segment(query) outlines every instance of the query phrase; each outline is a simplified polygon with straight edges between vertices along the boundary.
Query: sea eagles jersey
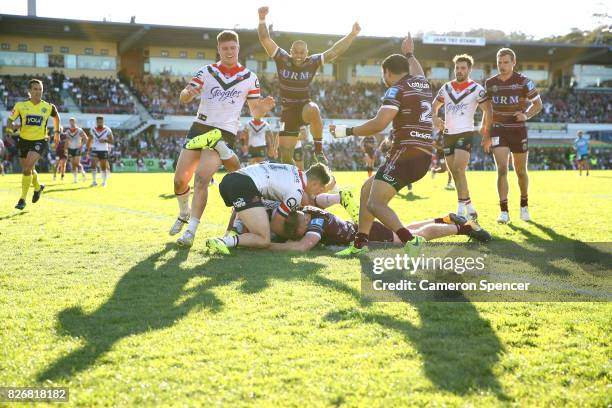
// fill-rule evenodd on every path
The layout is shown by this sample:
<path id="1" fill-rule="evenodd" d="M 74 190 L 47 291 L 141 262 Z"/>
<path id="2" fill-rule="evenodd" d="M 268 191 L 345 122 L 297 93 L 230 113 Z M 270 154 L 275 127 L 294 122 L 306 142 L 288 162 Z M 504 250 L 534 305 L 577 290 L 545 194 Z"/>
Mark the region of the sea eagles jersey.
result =
<path id="1" fill-rule="evenodd" d="M 65 133 L 67 137 L 68 143 L 68 148 L 72 149 L 76 149 L 81 147 L 81 143 L 82 136 L 84 133 L 83 129 L 79 127 L 75 128 L 70 128 L 66 129 Z"/>
<path id="2" fill-rule="evenodd" d="M 282 48 L 278 47 L 272 57 L 275 61 L 278 76 L 281 101 L 281 105 L 304 103 L 310 101 L 310 84 L 314 78 L 318 70 L 324 63 L 324 59 L 323 54 L 315 54 L 308 56 L 300 66 L 294 64 L 289 54 Z"/>
<path id="3" fill-rule="evenodd" d="M 278 209 L 279 214 L 286 217 L 289 212 L 298 208 L 301 204 L 307 182 L 306 175 L 295 166 L 286 164 L 269 163 L 265 162 L 241 168 L 238 172 L 251 178 L 264 199 L 277 201 L 280 202 Z"/>
<path id="4" fill-rule="evenodd" d="M 355 224 L 343 220 L 333 214 L 315 207 L 310 206 L 306 206 L 301 210 L 305 213 L 311 215 L 311 219 L 307 227 L 306 234 L 315 234 L 319 236 L 322 244 L 329 245 L 348 245 L 353 241 L 358 229 Z"/>
<path id="5" fill-rule="evenodd" d="M 473 81 L 469 80 L 462 83 L 454 81 L 450 81 L 444 84 L 440 89 L 436 97 L 436 101 L 444 103 L 445 119 L 445 134 L 453 135 L 461 133 L 474 131 L 474 115 L 478 105 L 486 101 L 488 98 L 484 89 L 481 85 Z"/>
<path id="6" fill-rule="evenodd" d="M 113 135 L 111 129 L 106 126 L 101 127 L 103 128 L 92 128 L 90 132 L 93 139 L 91 150 L 94 151 L 109 151 L 109 143 L 103 140 L 108 138 L 109 135 Z"/>
<path id="7" fill-rule="evenodd" d="M 264 121 L 260 121 L 257 125 L 254 120 L 250 120 L 246 126 L 249 136 L 249 146 L 256 147 L 266 146 L 266 134 L 270 127 L 268 123 Z"/>
<path id="8" fill-rule="evenodd" d="M 506 128 L 523 128 L 526 126 L 525 122 L 516 120 L 515 112 L 525 112 L 528 102 L 532 102 L 540 96 L 533 82 L 521 74 L 514 71 L 510 78 L 505 81 L 501 80 L 498 74 L 486 80 L 485 85 L 487 95 L 491 100 L 493 111 L 493 122 L 494 126 L 500 126 Z"/>
<path id="9" fill-rule="evenodd" d="M 248 69 L 239 64 L 232 68 L 226 68 L 220 62 L 204 66 L 198 70 L 189 83 L 200 90 L 200 102 L 195 122 L 225 130 L 235 135 L 240 127 L 239 117 L 242 109 L 247 99 L 260 99 L 260 93 L 259 82 L 256 75 Z"/>
<path id="10" fill-rule="evenodd" d="M 432 91 L 431 85 L 425 77 L 420 75 L 414 76 L 407 74 L 387 90 L 383 98 L 382 108 L 394 109 L 398 111 L 393 121 L 394 147 L 409 146 L 432 152 L 432 133 L 433 129 L 432 122 Z"/>

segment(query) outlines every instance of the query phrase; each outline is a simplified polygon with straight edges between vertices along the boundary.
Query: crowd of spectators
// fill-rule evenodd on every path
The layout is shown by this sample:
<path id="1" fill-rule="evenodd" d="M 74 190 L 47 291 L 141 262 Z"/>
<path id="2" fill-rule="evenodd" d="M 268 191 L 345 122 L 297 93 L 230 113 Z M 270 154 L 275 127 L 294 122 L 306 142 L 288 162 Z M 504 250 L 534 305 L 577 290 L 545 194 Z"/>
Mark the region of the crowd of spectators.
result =
<path id="1" fill-rule="evenodd" d="M 125 85 L 115 78 L 92 78 L 83 76 L 78 78 L 68 79 L 64 80 L 63 87 L 70 93 L 82 112 L 89 113 L 128 114 L 134 113 L 134 104 L 131 97 L 127 91 Z"/>
<path id="2" fill-rule="evenodd" d="M 40 79 L 43 83 L 44 94 L 43 99 L 55 105 L 60 112 L 65 112 L 66 108 L 61 95 L 62 85 L 65 78 L 63 74 L 59 73 L 54 73 L 50 75 L 38 75 L 34 76 L 30 75 L 12 76 L 5 75 L 0 77 L 0 100 L 7 109 L 11 109 L 17 102 L 27 99 L 28 83 L 32 78 Z"/>
<path id="3" fill-rule="evenodd" d="M 542 92 L 543 106 L 542 112 L 538 115 L 537 120 L 541 122 L 572 123 L 608 123 L 612 122 L 612 92 L 592 92 L 578 91 L 574 89 L 553 89 Z"/>

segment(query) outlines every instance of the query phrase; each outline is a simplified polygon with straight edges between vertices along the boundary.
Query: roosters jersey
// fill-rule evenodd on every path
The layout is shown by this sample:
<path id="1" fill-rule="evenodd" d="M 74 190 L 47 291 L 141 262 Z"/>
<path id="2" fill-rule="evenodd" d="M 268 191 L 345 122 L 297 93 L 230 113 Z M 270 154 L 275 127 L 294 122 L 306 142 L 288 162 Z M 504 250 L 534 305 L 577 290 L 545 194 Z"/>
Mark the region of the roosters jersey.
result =
<path id="1" fill-rule="evenodd" d="M 93 140 L 91 147 L 91 151 L 109 151 L 109 144 L 107 141 L 108 136 L 113 134 L 112 133 L 111 129 L 106 126 L 101 127 L 103 128 L 92 128 L 90 132 Z"/>
<path id="2" fill-rule="evenodd" d="M 68 128 L 65 132 L 68 142 L 68 148 L 72 149 L 76 149 L 81 147 L 82 141 L 81 143 L 82 137 L 84 133 L 83 129 L 79 127 L 76 128 L 72 129 L 73 128 Z"/>
<path id="3" fill-rule="evenodd" d="M 272 200 L 280 202 L 278 209 L 279 214 L 286 217 L 289 212 L 296 209 L 300 206 L 306 187 L 306 175 L 295 166 L 286 164 L 266 163 L 265 162 L 241 168 L 238 172 L 248 176 L 252 179 L 264 199 L 268 200 Z"/>
<path id="4" fill-rule="evenodd" d="M 257 147 L 266 146 L 266 134 L 270 128 L 268 123 L 264 121 L 259 121 L 259 123 L 255 123 L 255 121 L 251 119 L 246 126 L 249 136 L 248 146 Z"/>
<path id="5" fill-rule="evenodd" d="M 474 115 L 479 104 L 485 102 L 488 98 L 484 89 L 480 84 L 470 80 L 462 83 L 454 81 L 450 81 L 443 85 L 437 93 L 436 100 L 444 104 L 445 120 L 445 134 L 453 135 L 461 133 L 474 131 Z"/>
<path id="6" fill-rule="evenodd" d="M 225 130 L 235 135 L 240 127 L 239 117 L 242 109 L 247 99 L 260 99 L 260 93 L 259 82 L 256 75 L 248 69 L 239 64 L 230 69 L 218 63 L 207 65 L 199 69 L 189 83 L 200 90 L 200 102 L 195 122 Z"/>

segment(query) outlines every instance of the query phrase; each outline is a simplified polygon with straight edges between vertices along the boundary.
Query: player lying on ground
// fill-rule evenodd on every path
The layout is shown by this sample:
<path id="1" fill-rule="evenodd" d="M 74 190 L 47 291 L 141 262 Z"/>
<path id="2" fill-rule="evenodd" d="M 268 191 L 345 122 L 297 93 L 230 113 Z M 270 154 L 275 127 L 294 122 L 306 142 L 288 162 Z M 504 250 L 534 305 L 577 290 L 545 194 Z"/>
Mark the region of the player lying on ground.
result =
<path id="1" fill-rule="evenodd" d="M 291 212 L 285 221 L 283 235 L 291 240 L 284 243 L 272 243 L 268 249 L 274 250 L 293 251 L 307 251 L 313 248 L 319 243 L 326 245 L 348 245 L 353 241 L 358 230 L 358 226 L 353 222 L 343 220 L 328 211 L 314 207 L 307 206 L 300 210 Z M 455 235 L 465 235 L 478 241 L 485 242 L 491 240 L 490 234 L 479 226 L 476 222 L 451 213 L 443 217 L 410 223 L 404 227 L 414 235 L 423 236 L 427 241 Z M 369 242 L 376 242 L 402 244 L 402 240 L 391 230 L 375 220 L 369 234 Z"/>
<path id="2" fill-rule="evenodd" d="M 235 172 L 225 175 L 219 186 L 219 191 L 227 207 L 233 207 L 240 216 L 241 221 L 249 231 L 239 237 L 233 237 L 230 243 L 218 238 L 209 238 L 206 242 L 206 246 L 209 251 L 229 254 L 229 248 L 238 246 L 258 248 L 268 248 L 271 242 L 270 222 L 267 216 L 264 200 L 280 201 L 278 211 L 282 216 L 286 216 L 292 211 L 309 202 L 308 196 L 315 196 L 323 192 L 331 180 L 331 174 L 327 166 L 319 163 L 312 166 L 305 172 L 300 171 L 295 165 L 264 163 L 248 166 Z"/>

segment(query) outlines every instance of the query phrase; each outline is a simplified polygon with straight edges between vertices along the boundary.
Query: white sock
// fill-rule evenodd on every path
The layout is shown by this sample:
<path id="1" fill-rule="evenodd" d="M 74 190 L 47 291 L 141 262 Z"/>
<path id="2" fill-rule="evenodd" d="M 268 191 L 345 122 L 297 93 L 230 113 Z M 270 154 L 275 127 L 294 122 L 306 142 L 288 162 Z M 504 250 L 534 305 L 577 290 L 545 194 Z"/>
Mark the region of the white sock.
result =
<path id="1" fill-rule="evenodd" d="M 83 176 L 84 178 L 86 176 L 86 172 L 85 172 L 84 168 L 81 168 L 81 173 Z"/>
<path id="2" fill-rule="evenodd" d="M 195 235 L 197 229 L 200 222 L 200 220 L 196 218 L 193 217 L 189 219 L 189 221 L 187 229 L 193 233 Z"/>
<path id="3" fill-rule="evenodd" d="M 466 207 L 465 203 L 461 200 L 457 202 L 459 203 L 458 204 L 457 215 L 463 215 L 466 211 Z"/>
<path id="4" fill-rule="evenodd" d="M 315 203 L 317 207 L 324 209 L 329 207 L 335 204 L 340 204 L 341 200 L 340 193 L 323 193 L 315 196 Z"/>
<path id="5" fill-rule="evenodd" d="M 94 170 L 92 170 L 92 173 L 93 183 L 96 183 L 97 181 L 97 172 L 94 168 Z"/>
<path id="6" fill-rule="evenodd" d="M 237 246 L 239 241 L 238 236 L 227 236 L 220 239 L 226 244 L 227 247 L 232 248 Z"/>
<path id="7" fill-rule="evenodd" d="M 78 175 L 77 173 L 73 173 L 73 177 L 75 184 L 78 180 Z"/>
<path id="8" fill-rule="evenodd" d="M 107 177 L 107 173 L 104 171 L 102 171 L 101 174 L 102 179 L 102 183 L 105 184 L 106 182 Z"/>
<path id="9" fill-rule="evenodd" d="M 185 218 L 189 215 L 190 211 L 189 206 L 189 195 L 190 190 L 188 187 L 187 191 L 181 194 L 176 196 L 179 206 L 180 217 L 184 219 Z"/>
<path id="10" fill-rule="evenodd" d="M 107 179 L 110 178 L 111 172 L 110 170 L 106 170 L 106 177 Z"/>
<path id="11" fill-rule="evenodd" d="M 476 213 L 476 211 L 472 204 L 471 203 L 471 202 L 467 204 L 467 209 L 468 213 L 473 214 L 471 213 Z"/>

